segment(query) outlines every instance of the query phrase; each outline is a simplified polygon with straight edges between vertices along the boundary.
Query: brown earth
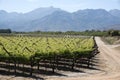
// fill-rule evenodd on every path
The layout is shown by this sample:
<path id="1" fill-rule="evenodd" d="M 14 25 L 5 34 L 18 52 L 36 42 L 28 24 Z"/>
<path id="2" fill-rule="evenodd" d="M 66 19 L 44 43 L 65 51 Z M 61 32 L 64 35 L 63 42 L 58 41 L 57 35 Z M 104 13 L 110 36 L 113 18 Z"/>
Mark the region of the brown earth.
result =
<path id="1" fill-rule="evenodd" d="M 96 39 L 97 44 L 99 48 L 100 54 L 97 55 L 97 56 L 99 59 L 99 63 L 96 63 L 100 65 L 96 68 L 99 68 L 99 70 L 92 70 L 86 69 L 85 72 L 87 73 L 73 72 L 65 72 L 64 74 L 68 76 L 44 76 L 44 79 L 47 80 L 120 80 L 120 50 L 115 48 L 115 46 L 106 45 L 99 37 L 94 38 Z M 33 80 L 32 78 L 18 77 L 12 76 L 0 75 L 0 80 Z M 38 80 L 40 80 L 39 78 Z"/>

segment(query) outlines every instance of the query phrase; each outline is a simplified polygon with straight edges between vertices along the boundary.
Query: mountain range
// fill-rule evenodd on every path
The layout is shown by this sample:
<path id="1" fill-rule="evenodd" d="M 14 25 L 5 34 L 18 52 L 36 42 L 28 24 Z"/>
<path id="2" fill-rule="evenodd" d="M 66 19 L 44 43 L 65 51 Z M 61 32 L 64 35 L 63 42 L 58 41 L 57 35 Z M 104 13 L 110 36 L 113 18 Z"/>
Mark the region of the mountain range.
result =
<path id="1" fill-rule="evenodd" d="M 0 10 L 0 29 L 4 29 L 8 28 L 13 30 L 14 31 L 34 31 L 38 30 L 43 31 L 76 31 L 93 30 L 91 29 L 98 30 L 116 29 L 118 30 L 120 30 L 120 10 L 115 9 L 108 11 L 107 11 L 103 9 L 88 9 L 80 10 L 71 13 L 60 9 L 61 8 L 48 7 L 46 8 L 39 8 L 29 12 L 25 13 L 21 13 L 13 12 L 9 13 L 3 10 Z"/>

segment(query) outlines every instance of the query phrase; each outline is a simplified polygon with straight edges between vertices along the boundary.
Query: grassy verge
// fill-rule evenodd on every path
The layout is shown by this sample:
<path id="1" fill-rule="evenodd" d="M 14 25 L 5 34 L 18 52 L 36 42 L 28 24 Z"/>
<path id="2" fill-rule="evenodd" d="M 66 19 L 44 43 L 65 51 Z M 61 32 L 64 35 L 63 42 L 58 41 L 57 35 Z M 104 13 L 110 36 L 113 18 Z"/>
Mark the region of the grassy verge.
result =
<path id="1" fill-rule="evenodd" d="M 115 45 L 120 44 L 120 36 L 116 36 L 118 37 L 102 37 L 102 40 L 107 44 Z"/>

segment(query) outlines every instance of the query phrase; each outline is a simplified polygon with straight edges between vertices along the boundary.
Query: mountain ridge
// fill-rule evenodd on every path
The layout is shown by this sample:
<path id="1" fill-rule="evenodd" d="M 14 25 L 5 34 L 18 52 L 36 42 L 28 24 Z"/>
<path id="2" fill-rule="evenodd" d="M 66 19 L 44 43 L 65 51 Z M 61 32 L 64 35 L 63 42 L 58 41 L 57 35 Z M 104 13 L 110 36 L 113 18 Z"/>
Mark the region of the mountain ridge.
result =
<path id="1" fill-rule="evenodd" d="M 110 29 L 112 25 L 115 25 L 120 24 L 120 10 L 114 9 L 116 10 L 105 11 L 107 10 L 101 9 L 89 9 L 79 10 L 75 12 L 71 13 L 63 10 L 59 8 L 49 7 L 47 8 L 39 8 L 26 13 L 19 13 L 13 12 L 9 13 L 3 10 L 0 10 L 0 28 L 9 28 L 13 30 L 14 31 L 34 31 L 38 30 L 43 31 L 76 31 L 93 30 L 91 29 L 99 30 Z M 118 26 L 114 28 L 116 29 L 120 29 L 120 26 Z"/>

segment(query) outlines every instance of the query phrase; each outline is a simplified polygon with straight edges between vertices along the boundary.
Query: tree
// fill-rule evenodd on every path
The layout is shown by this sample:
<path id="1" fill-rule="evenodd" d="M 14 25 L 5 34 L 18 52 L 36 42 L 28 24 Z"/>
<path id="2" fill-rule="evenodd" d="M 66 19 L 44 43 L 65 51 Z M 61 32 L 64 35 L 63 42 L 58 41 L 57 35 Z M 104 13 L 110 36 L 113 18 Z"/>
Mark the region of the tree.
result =
<path id="1" fill-rule="evenodd" d="M 120 34 L 119 35 L 119 30 L 109 30 L 108 33 L 108 35 L 113 36 L 119 36 Z"/>
<path id="2" fill-rule="evenodd" d="M 0 29 L 0 33 L 10 33 L 13 32 L 9 29 Z"/>

